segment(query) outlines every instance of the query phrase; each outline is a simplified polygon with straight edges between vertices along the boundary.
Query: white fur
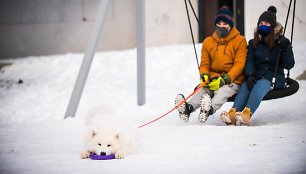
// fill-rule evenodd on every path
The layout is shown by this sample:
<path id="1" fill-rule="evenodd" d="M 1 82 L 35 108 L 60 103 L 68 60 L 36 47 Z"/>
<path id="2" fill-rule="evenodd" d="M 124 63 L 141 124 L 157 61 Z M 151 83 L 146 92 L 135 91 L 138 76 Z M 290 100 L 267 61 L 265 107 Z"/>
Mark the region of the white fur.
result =
<path id="1" fill-rule="evenodd" d="M 81 155 L 82 159 L 88 158 L 90 153 L 94 153 L 99 154 L 104 153 L 107 155 L 111 154 L 115 154 L 115 157 L 119 159 L 125 157 L 129 154 L 135 152 L 136 148 L 135 132 L 135 128 L 130 124 L 128 120 L 124 120 L 115 115 L 113 112 L 102 109 L 97 109 L 92 111 L 87 116 L 86 121 L 88 128 L 85 134 L 85 151 Z"/>

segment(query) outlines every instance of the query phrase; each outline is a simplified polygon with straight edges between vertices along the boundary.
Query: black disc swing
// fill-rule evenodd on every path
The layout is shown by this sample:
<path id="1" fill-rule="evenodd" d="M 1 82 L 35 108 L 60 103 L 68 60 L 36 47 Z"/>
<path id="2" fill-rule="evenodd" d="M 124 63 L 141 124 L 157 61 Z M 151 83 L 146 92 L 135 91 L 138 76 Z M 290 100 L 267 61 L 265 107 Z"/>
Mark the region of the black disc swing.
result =
<path id="1" fill-rule="evenodd" d="M 272 81 L 272 86 L 270 92 L 265 96 L 263 100 L 269 100 L 274 99 L 281 98 L 292 95 L 298 91 L 299 89 L 299 85 L 297 81 L 289 77 L 290 73 L 289 69 L 286 75 L 286 82 L 284 88 L 279 89 L 275 89 L 274 86 L 275 79 L 275 75 Z M 195 46 L 195 43 L 189 15 L 187 4 L 186 0 L 184 0 L 185 2 L 186 11 L 188 19 L 194 49 L 195 52 L 198 69 L 200 69 L 199 63 Z M 293 13 L 292 21 L 291 38 L 291 42 L 292 44 L 293 34 L 295 12 L 296 0 L 294 0 Z M 198 23 L 200 29 L 202 33 L 204 33 L 198 18 L 197 17 L 193 7 L 190 1 L 191 0 L 188 0 L 189 4 Z M 286 29 L 289 15 L 291 7 L 292 1 L 293 0 L 290 0 L 290 2 L 287 14 L 283 35 L 285 34 Z M 235 95 L 228 99 L 229 102 L 233 102 L 235 98 L 236 95 Z M 275 73 L 273 74 L 276 74 L 276 73 L 278 66 L 280 56 L 278 56 Z"/>

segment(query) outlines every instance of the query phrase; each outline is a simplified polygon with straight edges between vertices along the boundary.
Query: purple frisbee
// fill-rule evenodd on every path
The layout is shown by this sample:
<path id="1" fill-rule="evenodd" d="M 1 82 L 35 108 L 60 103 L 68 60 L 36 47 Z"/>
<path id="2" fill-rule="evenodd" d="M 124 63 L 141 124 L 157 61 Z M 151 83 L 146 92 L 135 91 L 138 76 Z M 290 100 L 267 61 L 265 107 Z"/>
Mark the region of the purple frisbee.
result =
<path id="1" fill-rule="evenodd" d="M 114 154 L 106 155 L 98 155 L 93 153 L 92 152 L 89 156 L 90 159 L 95 160 L 108 160 L 115 159 L 115 155 Z"/>

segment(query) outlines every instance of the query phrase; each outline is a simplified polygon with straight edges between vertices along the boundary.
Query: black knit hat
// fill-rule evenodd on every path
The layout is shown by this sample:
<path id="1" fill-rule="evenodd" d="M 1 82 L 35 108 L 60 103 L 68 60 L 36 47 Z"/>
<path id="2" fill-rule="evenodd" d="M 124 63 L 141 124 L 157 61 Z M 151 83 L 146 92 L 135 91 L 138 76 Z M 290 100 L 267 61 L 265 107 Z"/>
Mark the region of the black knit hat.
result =
<path id="1" fill-rule="evenodd" d="M 232 28 L 234 25 L 233 19 L 233 15 L 231 11 L 227 8 L 229 7 L 223 6 L 218 10 L 215 20 L 215 25 L 221 21 L 228 23 Z"/>
<path id="2" fill-rule="evenodd" d="M 270 23 L 272 27 L 275 27 L 276 25 L 276 14 L 277 10 L 276 7 L 272 6 L 270 6 L 267 11 L 263 12 L 260 16 L 258 20 L 257 26 L 261 21 L 265 21 Z"/>

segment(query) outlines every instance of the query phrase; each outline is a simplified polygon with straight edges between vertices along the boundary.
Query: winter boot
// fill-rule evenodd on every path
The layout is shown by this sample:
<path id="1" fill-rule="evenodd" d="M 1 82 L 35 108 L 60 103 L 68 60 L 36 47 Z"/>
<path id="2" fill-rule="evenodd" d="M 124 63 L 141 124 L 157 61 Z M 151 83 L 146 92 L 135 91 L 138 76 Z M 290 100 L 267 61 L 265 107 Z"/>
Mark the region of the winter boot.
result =
<path id="1" fill-rule="evenodd" d="M 236 120 L 235 116 L 236 110 L 235 108 L 232 108 L 228 111 L 230 112 L 223 111 L 220 116 L 221 121 L 225 123 L 227 125 L 236 125 Z"/>
<path id="2" fill-rule="evenodd" d="M 209 94 L 205 93 L 201 96 L 200 103 L 200 113 L 198 117 L 198 120 L 202 123 L 206 122 L 207 118 L 212 114 L 212 105 L 211 96 L 210 98 Z"/>
<path id="3" fill-rule="evenodd" d="M 250 121 L 252 114 L 249 107 L 247 107 L 241 112 L 236 112 L 235 117 L 238 123 L 240 123 L 240 125 L 244 125 L 249 126 Z"/>
<path id="4" fill-rule="evenodd" d="M 184 102 L 183 104 L 176 108 L 179 112 L 179 118 L 184 121 L 187 122 L 189 121 L 190 113 L 194 111 L 194 109 L 192 105 L 187 103 L 188 102 Z M 184 95 L 180 94 L 176 97 L 175 102 L 175 106 L 176 106 L 184 100 L 185 100 L 185 99 Z"/>

